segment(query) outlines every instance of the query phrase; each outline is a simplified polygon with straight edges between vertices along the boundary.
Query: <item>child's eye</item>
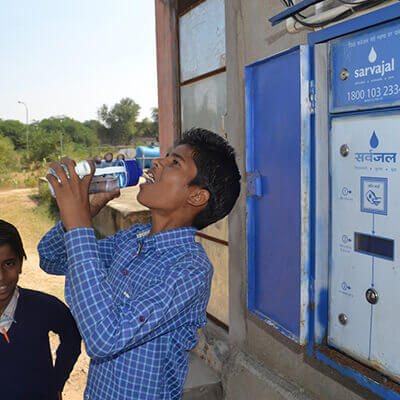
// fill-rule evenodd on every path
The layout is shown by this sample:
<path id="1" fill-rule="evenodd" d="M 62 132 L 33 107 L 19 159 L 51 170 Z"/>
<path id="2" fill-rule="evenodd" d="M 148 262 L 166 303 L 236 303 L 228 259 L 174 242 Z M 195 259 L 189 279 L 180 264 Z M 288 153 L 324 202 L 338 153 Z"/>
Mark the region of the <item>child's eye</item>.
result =
<path id="1" fill-rule="evenodd" d="M 14 261 L 8 261 L 4 263 L 4 266 L 7 268 L 13 268 L 16 264 L 16 262 Z"/>
<path id="2" fill-rule="evenodd" d="M 175 159 L 173 159 L 172 164 L 175 165 L 179 165 L 179 162 Z"/>

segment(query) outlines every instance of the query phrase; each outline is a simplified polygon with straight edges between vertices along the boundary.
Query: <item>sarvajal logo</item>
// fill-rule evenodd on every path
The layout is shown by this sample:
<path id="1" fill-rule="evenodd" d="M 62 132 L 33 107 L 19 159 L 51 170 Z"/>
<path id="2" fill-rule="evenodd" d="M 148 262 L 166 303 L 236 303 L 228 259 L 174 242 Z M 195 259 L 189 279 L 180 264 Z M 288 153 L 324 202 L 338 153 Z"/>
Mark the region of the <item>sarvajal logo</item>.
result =
<path id="1" fill-rule="evenodd" d="M 378 152 L 374 153 L 372 149 L 376 149 L 379 144 L 379 140 L 377 135 L 375 131 L 373 131 L 369 143 L 371 149 L 367 152 L 364 153 L 360 152 L 355 153 L 355 160 L 358 162 L 373 162 L 392 163 L 390 162 L 396 163 L 397 153 L 388 153 Z"/>
<path id="2" fill-rule="evenodd" d="M 354 70 L 354 78 L 358 78 L 377 75 L 384 76 L 386 73 L 395 71 L 395 59 L 392 57 L 391 61 L 387 62 L 383 60 L 379 63 L 374 65 L 360 68 Z M 373 46 L 369 53 L 368 60 L 372 65 L 377 59 L 377 54 Z"/>
<path id="3" fill-rule="evenodd" d="M 375 149 L 376 148 L 378 147 L 379 143 L 378 137 L 377 136 L 374 130 L 373 133 L 371 136 L 370 140 L 370 144 L 371 148 Z"/>

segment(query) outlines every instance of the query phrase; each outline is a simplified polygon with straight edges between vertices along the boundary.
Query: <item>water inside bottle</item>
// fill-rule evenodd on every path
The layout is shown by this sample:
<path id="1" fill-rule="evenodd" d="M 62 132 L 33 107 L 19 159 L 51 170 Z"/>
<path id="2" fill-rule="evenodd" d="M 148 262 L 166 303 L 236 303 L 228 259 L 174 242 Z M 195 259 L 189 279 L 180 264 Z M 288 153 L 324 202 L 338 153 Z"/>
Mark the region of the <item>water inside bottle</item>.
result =
<path id="1" fill-rule="evenodd" d="M 109 175 L 105 176 L 93 176 L 89 188 L 89 193 L 110 192 L 120 187 L 118 177 L 112 175 Z"/>

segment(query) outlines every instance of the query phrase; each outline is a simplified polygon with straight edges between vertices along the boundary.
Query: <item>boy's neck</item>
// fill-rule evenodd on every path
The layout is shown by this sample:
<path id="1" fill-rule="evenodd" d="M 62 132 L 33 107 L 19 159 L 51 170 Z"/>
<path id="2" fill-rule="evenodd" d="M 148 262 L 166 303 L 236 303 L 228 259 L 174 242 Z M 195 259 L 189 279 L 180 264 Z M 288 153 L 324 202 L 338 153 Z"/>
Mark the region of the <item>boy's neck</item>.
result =
<path id="1" fill-rule="evenodd" d="M 179 228 L 184 227 L 192 226 L 192 218 L 188 218 L 186 217 L 169 215 L 167 216 L 159 214 L 156 210 L 152 210 L 152 227 L 149 236 L 165 231 Z"/>

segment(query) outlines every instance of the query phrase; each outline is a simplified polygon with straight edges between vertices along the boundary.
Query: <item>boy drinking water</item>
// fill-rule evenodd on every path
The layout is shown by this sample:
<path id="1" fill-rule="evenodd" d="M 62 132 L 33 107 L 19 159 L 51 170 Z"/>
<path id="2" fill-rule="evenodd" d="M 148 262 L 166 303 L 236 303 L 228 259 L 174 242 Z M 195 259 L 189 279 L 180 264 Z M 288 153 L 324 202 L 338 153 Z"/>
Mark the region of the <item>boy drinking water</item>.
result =
<path id="1" fill-rule="evenodd" d="M 70 180 L 59 163 L 52 163 L 51 167 L 59 177 L 60 182 L 52 175 L 46 176 L 54 189 L 62 220 L 46 234 L 38 246 L 41 268 L 49 273 L 66 275 L 66 298 L 78 325 L 91 360 L 85 396 L 89 399 L 103 400 L 150 399 L 180 399 L 187 371 L 189 351 L 197 345 L 197 329 L 207 323 L 206 310 L 209 298 L 213 269 L 204 250 L 195 240 L 196 231 L 221 219 L 231 211 L 240 192 L 240 177 L 233 150 L 222 137 L 202 129 L 192 129 L 186 133 L 171 153 L 162 159 L 154 160 L 145 183 L 141 185 L 137 200 L 151 210 L 152 223 L 147 225 L 137 224 L 106 239 L 96 241 L 91 219 L 107 201 L 117 196 L 119 192 L 95 194 L 89 202 L 88 191 L 91 176 L 79 179 L 74 170 L 74 162 L 65 158 L 61 161 L 69 170 Z"/>

